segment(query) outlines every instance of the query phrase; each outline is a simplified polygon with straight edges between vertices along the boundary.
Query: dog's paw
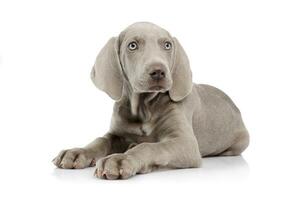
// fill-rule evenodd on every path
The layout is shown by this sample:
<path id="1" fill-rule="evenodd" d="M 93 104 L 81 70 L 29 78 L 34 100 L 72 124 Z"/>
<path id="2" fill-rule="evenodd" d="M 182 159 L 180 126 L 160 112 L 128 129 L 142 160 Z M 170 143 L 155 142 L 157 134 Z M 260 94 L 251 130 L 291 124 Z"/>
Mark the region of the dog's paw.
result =
<path id="1" fill-rule="evenodd" d="M 123 154 L 113 154 L 109 156 L 108 156 L 97 161 L 96 165 L 96 169 L 94 175 L 98 178 L 113 180 L 116 179 L 126 179 L 134 175 L 138 172 L 138 170 L 140 167 L 140 162 L 133 157 L 129 155 Z"/>
<path id="2" fill-rule="evenodd" d="M 73 148 L 75 149 L 63 150 L 59 153 L 57 157 L 55 157 L 52 161 L 57 167 L 65 169 L 81 169 L 83 168 L 95 166 L 95 159 L 91 157 L 85 149 L 81 148 Z"/>

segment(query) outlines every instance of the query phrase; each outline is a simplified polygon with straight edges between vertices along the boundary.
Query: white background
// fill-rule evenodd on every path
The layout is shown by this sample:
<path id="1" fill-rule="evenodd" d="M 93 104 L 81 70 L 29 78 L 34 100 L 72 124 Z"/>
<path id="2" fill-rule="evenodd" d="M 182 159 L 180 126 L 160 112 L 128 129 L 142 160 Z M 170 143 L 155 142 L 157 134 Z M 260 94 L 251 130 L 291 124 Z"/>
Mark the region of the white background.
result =
<path id="1" fill-rule="evenodd" d="M 300 30 L 300 10 L 299 1 L 254 0 L 250 1 L 165 1 L 161 0 L 141 1 L 74 1 L 28 1 L 0 0 L 0 167 L 1 199 L 143 199 L 285 199 L 299 199 L 299 165 L 299 116 L 300 110 L 299 106 Z M 251 144 L 241 157 L 204 159 L 204 168 L 158 172 L 145 175 L 140 175 L 125 181 L 111 181 L 99 180 L 93 177 L 93 168 L 82 170 L 58 170 L 50 161 L 61 149 L 83 146 L 95 138 L 104 134 L 108 130 L 113 102 L 105 93 L 98 91 L 89 78 L 90 71 L 97 54 L 110 37 L 118 35 L 121 30 L 135 21 L 151 21 L 165 28 L 181 42 L 190 59 L 194 82 L 211 84 L 225 91 L 234 101 L 240 109 L 251 137 Z"/>

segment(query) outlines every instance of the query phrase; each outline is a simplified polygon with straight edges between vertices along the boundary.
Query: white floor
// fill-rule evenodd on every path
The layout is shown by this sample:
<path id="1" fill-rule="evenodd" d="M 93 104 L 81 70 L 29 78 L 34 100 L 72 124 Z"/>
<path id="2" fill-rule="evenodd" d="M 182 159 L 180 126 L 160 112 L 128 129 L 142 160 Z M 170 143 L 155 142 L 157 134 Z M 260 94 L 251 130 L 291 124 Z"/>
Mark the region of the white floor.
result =
<path id="1" fill-rule="evenodd" d="M 298 157 L 286 155 L 285 157 L 268 154 L 264 155 L 254 154 L 253 148 L 249 148 L 243 156 L 231 157 L 222 157 L 204 158 L 202 168 L 159 171 L 143 175 L 139 175 L 127 180 L 121 180 L 111 181 L 99 179 L 93 177 L 94 168 L 89 168 L 81 170 L 69 170 L 57 169 L 51 162 L 51 156 L 47 152 L 50 145 L 45 143 L 45 148 L 40 148 L 40 152 L 30 147 L 21 151 L 17 149 L 11 149 L 11 155 L 9 149 L 3 153 L 0 176 L 1 188 L 0 199 L 92 199 L 99 196 L 99 199 L 107 198 L 112 199 L 203 199 L 202 198 L 208 199 L 259 199 L 263 198 L 268 199 L 272 198 L 285 199 L 299 199 L 299 172 Z M 13 158 L 19 154 L 21 158 L 16 160 Z M 23 142 L 20 140 L 15 143 L 19 145 Z"/>
<path id="2" fill-rule="evenodd" d="M 1 199 L 93 199 L 134 199 L 229 199 L 290 199 L 299 199 L 300 196 L 298 190 L 299 174 L 298 169 L 287 163 L 293 160 L 287 160 L 285 164 L 276 166 L 272 157 L 263 163 L 258 163 L 254 160 L 245 158 L 240 156 L 234 157 L 225 157 L 205 158 L 203 168 L 175 170 L 159 171 L 150 174 L 138 175 L 128 180 L 121 180 L 111 181 L 98 179 L 93 177 L 94 168 L 90 168 L 81 170 L 65 170 L 56 168 L 44 158 L 35 161 L 40 163 L 31 163 L 35 160 L 34 156 L 20 163 L 14 163 L 18 166 L 9 167 L 9 162 L 1 173 L 1 181 L 2 187 L 1 196 L 6 197 Z M 36 156 L 40 156 L 38 152 Z"/>

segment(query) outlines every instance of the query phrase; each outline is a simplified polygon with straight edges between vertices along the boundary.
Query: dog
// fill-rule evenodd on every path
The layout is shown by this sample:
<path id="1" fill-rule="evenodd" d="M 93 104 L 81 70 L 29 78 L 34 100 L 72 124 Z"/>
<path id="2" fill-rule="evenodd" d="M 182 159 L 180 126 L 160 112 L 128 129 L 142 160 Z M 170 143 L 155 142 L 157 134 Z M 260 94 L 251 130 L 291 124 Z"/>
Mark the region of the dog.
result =
<path id="1" fill-rule="evenodd" d="M 164 29 L 154 24 L 146 22 L 139 22 L 129 26 L 117 37 L 111 38 L 99 53 L 97 57 L 91 73 L 91 78 L 96 87 L 108 94 L 115 101 L 110 129 L 103 137 L 99 137 L 85 147 L 66 150 L 61 151 L 53 161 L 57 167 L 65 169 L 80 169 L 97 165 L 94 176 L 105 179 L 126 179 L 140 173 L 147 173 L 160 168 L 192 168 L 201 167 L 202 157 L 209 156 L 233 156 L 240 155 L 247 147 L 249 143 L 249 134 L 244 124 L 239 110 L 228 96 L 217 88 L 207 85 L 193 83 L 188 57 L 177 39 L 173 37 Z"/>

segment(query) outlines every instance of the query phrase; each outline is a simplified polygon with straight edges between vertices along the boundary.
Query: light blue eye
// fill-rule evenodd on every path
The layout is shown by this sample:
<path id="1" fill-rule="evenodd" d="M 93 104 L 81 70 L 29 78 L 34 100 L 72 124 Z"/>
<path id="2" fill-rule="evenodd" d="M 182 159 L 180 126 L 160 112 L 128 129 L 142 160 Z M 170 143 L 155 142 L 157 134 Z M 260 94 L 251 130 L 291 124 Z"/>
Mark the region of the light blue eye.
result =
<path id="1" fill-rule="evenodd" d="M 172 46 L 171 42 L 168 42 L 168 41 L 164 43 L 164 49 L 169 50 L 173 47 Z"/>
<path id="2" fill-rule="evenodd" d="M 137 49 L 138 49 L 138 44 L 135 42 L 130 42 L 128 45 L 128 49 L 131 51 L 133 51 Z"/>

